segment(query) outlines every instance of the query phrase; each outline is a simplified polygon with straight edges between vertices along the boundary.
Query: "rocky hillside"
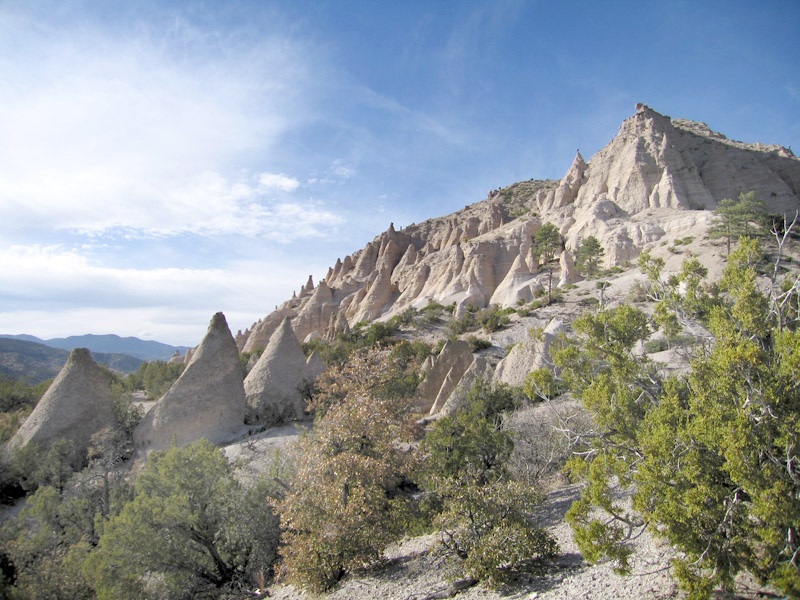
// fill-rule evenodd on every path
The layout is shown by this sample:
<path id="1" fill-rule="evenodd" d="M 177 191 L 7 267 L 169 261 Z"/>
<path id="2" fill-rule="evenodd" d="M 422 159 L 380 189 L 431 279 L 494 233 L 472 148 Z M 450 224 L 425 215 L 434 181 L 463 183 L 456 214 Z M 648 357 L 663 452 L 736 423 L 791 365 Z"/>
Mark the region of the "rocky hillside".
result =
<path id="1" fill-rule="evenodd" d="M 354 254 L 337 260 L 317 286 L 310 278 L 291 299 L 235 337 L 240 350 L 251 351 L 264 347 L 275 329 L 288 316 L 300 341 L 331 337 L 362 321 L 385 320 L 410 307 L 421 308 L 432 302 L 455 304 L 457 316 L 468 304 L 483 308 L 491 303 L 506 307 L 527 300 L 546 283 L 548 275 L 538 264 L 531 238 L 545 222 L 557 226 L 565 244 L 557 280 L 563 285 L 579 279 L 573 268 L 573 255 L 583 239 L 594 235 L 605 249 L 605 267 L 628 266 L 644 249 L 672 260 L 668 249 L 677 240 L 692 242 L 702 240 L 718 202 L 753 190 L 772 213 L 793 213 L 800 205 L 800 160 L 784 147 L 731 141 L 702 123 L 667 117 L 640 103 L 611 142 L 586 162 L 578 151 L 570 169 L 560 181 L 530 180 L 489 192 L 488 197 L 455 213 L 397 230 L 392 226 Z"/>

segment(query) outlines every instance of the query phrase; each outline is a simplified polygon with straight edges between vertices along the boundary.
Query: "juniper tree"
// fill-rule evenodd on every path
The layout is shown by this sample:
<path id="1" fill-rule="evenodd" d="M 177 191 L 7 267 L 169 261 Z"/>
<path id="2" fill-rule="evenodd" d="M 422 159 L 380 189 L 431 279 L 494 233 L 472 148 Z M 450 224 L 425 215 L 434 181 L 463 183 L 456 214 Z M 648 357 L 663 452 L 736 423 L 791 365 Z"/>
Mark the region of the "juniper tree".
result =
<path id="1" fill-rule="evenodd" d="M 743 238 L 731 257 L 719 284 L 724 296 L 701 317 L 717 339 L 711 351 L 695 359 L 688 376 L 664 378 L 652 364 L 632 351 L 635 341 L 647 337 L 646 318 L 625 306 L 580 318 L 574 325 L 578 338 L 552 352 L 565 382 L 594 416 L 594 433 L 575 439 L 576 454 L 567 467 L 588 485 L 567 515 L 580 548 L 588 559 L 615 558 L 618 568 L 626 571 L 630 540 L 640 528 L 648 527 L 669 540 L 683 555 L 676 563 L 676 574 L 691 599 L 707 598 L 714 586 L 730 587 L 736 574 L 743 570 L 782 588 L 790 597 L 800 597 L 800 460 L 800 393 L 796 383 L 800 374 L 800 333 L 791 321 L 778 316 L 782 306 L 757 287 L 758 244 Z M 614 487 L 634 487 L 633 511 L 625 509 L 614 496 Z M 788 293 L 799 295 L 796 281 L 788 285 Z M 701 270 L 691 264 L 686 270 L 696 274 Z"/>
<path id="2" fill-rule="evenodd" d="M 131 599 L 163 594 L 173 597 L 216 597 L 237 587 L 251 585 L 253 579 L 269 572 L 275 558 L 278 539 L 277 522 L 265 500 L 266 490 L 262 487 L 244 488 L 234 476 L 233 468 L 221 450 L 202 439 L 183 448 L 175 447 L 151 454 L 147 463 L 135 481 L 133 499 L 124 506 L 120 513 L 100 523 L 103 531 L 98 544 L 84 565 L 83 572 L 96 591 L 98 598 Z"/>
<path id="3" fill-rule="evenodd" d="M 708 232 L 712 238 L 724 238 L 726 242 L 726 256 L 731 254 L 731 241 L 741 236 L 747 236 L 751 235 L 752 224 L 762 224 L 766 216 L 766 205 L 764 201 L 758 198 L 754 191 L 746 193 L 741 193 L 737 200 L 727 199 L 721 199 L 714 211 L 716 218 Z"/>
<path id="4" fill-rule="evenodd" d="M 548 303 L 552 302 L 552 278 L 553 266 L 552 262 L 562 247 L 562 242 L 560 234 L 557 227 L 551 223 L 544 223 L 535 233 L 533 239 L 533 250 L 538 259 L 546 266 L 548 273 Z"/>

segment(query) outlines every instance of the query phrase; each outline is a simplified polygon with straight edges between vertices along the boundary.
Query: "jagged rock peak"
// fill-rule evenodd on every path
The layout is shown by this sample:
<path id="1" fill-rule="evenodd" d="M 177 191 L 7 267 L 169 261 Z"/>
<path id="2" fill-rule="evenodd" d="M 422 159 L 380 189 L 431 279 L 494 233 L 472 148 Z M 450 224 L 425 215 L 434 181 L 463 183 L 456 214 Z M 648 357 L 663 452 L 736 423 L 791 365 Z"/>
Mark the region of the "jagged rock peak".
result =
<path id="1" fill-rule="evenodd" d="M 134 432 L 134 439 L 138 448 L 147 451 L 165 448 L 172 444 L 183 445 L 204 437 L 215 444 L 233 439 L 244 425 L 245 405 L 242 368 L 239 359 L 239 351 L 222 312 L 213 315 L 205 337 L 193 353 L 183 373 L 145 417 Z"/>
<path id="2" fill-rule="evenodd" d="M 59 439 L 65 438 L 74 442 L 70 461 L 77 466 L 84 460 L 92 435 L 107 427 L 113 427 L 115 423 L 110 379 L 106 371 L 96 364 L 87 348 L 77 348 L 72 350 L 64 366 L 34 409 L 6 446 L 3 453 L 3 460 L 10 459 L 15 448 L 22 447 L 33 441 L 44 449 Z"/>
<path id="3" fill-rule="evenodd" d="M 568 254 L 562 257 L 559 281 L 563 283 L 577 279 L 572 261 L 581 241 L 593 235 L 605 250 L 603 265 L 609 268 L 633 260 L 645 249 L 663 245 L 664 238 L 680 230 L 701 238 L 719 200 L 753 190 L 767 202 L 769 212 L 793 212 L 800 204 L 800 161 L 784 148 L 731 141 L 702 124 L 671 118 L 639 103 L 634 114 L 625 120 L 610 143 L 586 161 L 579 150 L 561 181 L 527 180 L 496 190 L 485 200 L 468 205 L 459 211 L 396 230 L 392 225 L 361 249 L 339 261 L 328 278 L 332 299 L 325 293 L 325 303 L 310 295 L 298 299 L 282 317 L 289 316 L 300 340 L 315 333 L 329 338 L 353 325 L 360 319 L 385 319 L 409 307 L 420 308 L 432 300 L 446 305 L 455 303 L 458 316 L 469 302 L 481 307 L 490 301 L 509 306 L 534 294 L 543 284 L 543 270 L 530 243 L 535 232 L 546 221 L 558 227 Z M 270 325 L 255 326 L 244 348 L 265 340 L 279 322 L 269 316 Z"/>
<path id="4" fill-rule="evenodd" d="M 301 298 L 311 293 L 314 289 L 313 276 L 309 275 L 307 282 L 301 287 L 299 297 Z"/>

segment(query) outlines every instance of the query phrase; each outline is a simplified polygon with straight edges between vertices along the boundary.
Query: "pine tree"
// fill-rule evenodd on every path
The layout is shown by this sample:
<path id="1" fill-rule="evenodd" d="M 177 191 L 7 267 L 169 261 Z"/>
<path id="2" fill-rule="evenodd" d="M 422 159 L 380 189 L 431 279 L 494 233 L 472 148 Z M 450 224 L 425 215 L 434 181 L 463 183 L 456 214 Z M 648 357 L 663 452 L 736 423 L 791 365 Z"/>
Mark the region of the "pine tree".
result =
<path id="1" fill-rule="evenodd" d="M 582 241 L 577 251 L 576 260 L 576 266 L 581 273 L 589 277 L 594 277 L 599 271 L 600 262 L 604 254 L 604 249 L 598 240 L 593 236 L 589 236 Z"/>

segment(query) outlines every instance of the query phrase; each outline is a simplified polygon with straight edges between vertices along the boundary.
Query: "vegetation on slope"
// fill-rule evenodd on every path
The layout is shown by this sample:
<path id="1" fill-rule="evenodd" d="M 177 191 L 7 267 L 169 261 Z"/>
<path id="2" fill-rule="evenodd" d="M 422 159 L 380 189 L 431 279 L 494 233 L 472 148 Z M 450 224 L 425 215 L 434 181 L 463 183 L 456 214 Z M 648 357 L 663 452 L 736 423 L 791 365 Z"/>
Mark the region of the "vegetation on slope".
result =
<path id="1" fill-rule="evenodd" d="M 585 492 L 567 515 L 583 553 L 591 561 L 610 556 L 625 572 L 630 551 L 627 543 L 642 527 L 651 527 L 685 556 L 674 565 L 676 573 L 691 599 L 707 598 L 715 585 L 731 588 L 735 576 L 745 569 L 793 597 L 800 597 L 800 471 L 796 454 L 800 448 L 800 340 L 797 281 L 773 281 L 765 294 L 757 285 L 761 251 L 755 241 L 743 237 L 730 258 L 716 294 L 698 285 L 705 270 L 688 260 L 676 281 L 661 282 L 658 263 L 646 256 L 642 260 L 660 304 L 655 319 L 666 326 L 676 321 L 704 323 L 716 339 L 713 345 L 694 359 L 689 375 L 665 377 L 644 357 L 634 352 L 634 345 L 650 336 L 648 318 L 640 310 L 625 306 L 581 317 L 573 324 L 577 337 L 563 343 L 553 356 L 563 385 L 574 391 L 594 418 L 594 431 L 575 438 L 576 454 L 567 466 L 572 476 L 586 482 Z M 634 489 L 634 511 L 627 510 L 614 495 L 617 488 Z"/>
<path id="2" fill-rule="evenodd" d="M 184 597 L 228 598 L 262 589 L 274 572 L 302 587 L 318 591 L 330 589 L 349 573 L 381 564 L 387 543 L 424 530 L 441 532 L 441 554 L 466 581 L 498 586 L 522 572 L 540 573 L 557 550 L 554 540 L 532 520 L 542 474 L 568 452 L 567 472 L 586 487 L 567 515 L 584 556 L 591 562 L 611 558 L 623 572 L 628 566 L 631 539 L 647 527 L 680 551 L 673 569 L 692 600 L 706 599 L 715 586 L 731 587 L 736 576 L 746 570 L 791 597 L 800 597 L 800 390 L 800 283 L 785 279 L 779 264 L 768 268 L 758 243 L 743 237 L 732 251 L 720 282 L 706 284 L 706 268 L 691 256 L 675 276 L 662 277 L 664 262 L 644 252 L 638 264 L 648 278 L 640 293 L 655 304 L 651 314 L 629 305 L 589 311 L 572 323 L 573 335 L 552 345 L 555 369 L 532 372 L 521 392 L 478 380 L 461 406 L 425 430 L 411 408 L 423 360 L 432 353 L 429 345 L 396 339 L 397 332 L 445 315 L 445 306 L 405 313 L 388 323 L 364 324 L 331 344 L 311 344 L 333 365 L 307 393 L 315 425 L 298 447 L 292 470 L 280 478 L 244 486 L 223 454 L 205 442 L 154 454 L 135 480 L 116 467 L 124 456 L 113 431 L 95 439 L 88 468 L 77 475 L 61 469 L 58 444 L 27 462 L 31 494 L 26 511 L 0 528 L 0 558 L 7 597 L 107 598 Z M 534 443 L 508 418 L 522 402 L 550 401 L 566 393 L 581 401 L 592 421 L 577 428 L 564 421 L 547 449 Z M 689 370 L 669 376 L 640 351 L 654 330 L 662 330 L 669 348 L 682 335 L 697 343 Z M 174 374 L 164 364 L 142 369 L 133 386 L 149 386 L 156 396 Z M 522 473 L 519 451 L 537 452 L 536 469 Z M 781 258 L 792 229 L 786 228 L 773 255 Z M 590 242 L 583 267 L 590 271 L 598 253 Z M 122 401 L 127 426 L 136 420 Z M 621 490 L 633 496 L 632 506 L 624 502 Z"/>

